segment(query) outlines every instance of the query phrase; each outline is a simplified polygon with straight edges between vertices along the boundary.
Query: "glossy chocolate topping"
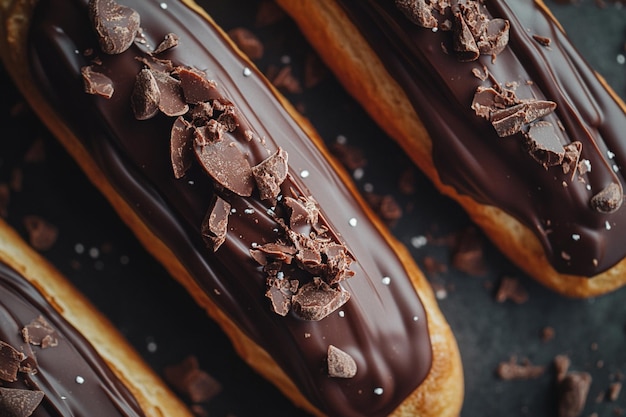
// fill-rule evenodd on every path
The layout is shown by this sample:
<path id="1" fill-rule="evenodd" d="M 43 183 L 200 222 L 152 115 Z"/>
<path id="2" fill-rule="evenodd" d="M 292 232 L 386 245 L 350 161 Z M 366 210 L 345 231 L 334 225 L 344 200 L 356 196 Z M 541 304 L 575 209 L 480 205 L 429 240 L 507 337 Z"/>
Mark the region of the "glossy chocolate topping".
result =
<path id="1" fill-rule="evenodd" d="M 258 344 L 267 350 L 311 402 L 326 414 L 338 416 L 387 416 L 426 377 L 431 365 L 431 349 L 425 312 L 404 267 L 322 155 L 267 88 L 266 81 L 253 69 L 248 69 L 207 21 L 176 1 L 163 2 L 131 0 L 122 2 L 139 13 L 145 41 L 156 47 L 170 32 L 178 36 L 178 44 L 157 57 L 200 70 L 217 83 L 217 95 L 235 105 L 237 129 L 226 136 L 240 147 L 253 167 L 281 149 L 288 155 L 289 172 L 281 187 L 283 196 L 313 197 L 319 204 L 323 223 L 336 243 L 343 243 L 354 260 L 349 267 L 354 275 L 338 284 L 351 295 L 348 302 L 320 321 L 304 320 L 292 311 L 283 316 L 272 311 L 266 293 L 266 277 L 260 265 L 251 256 L 250 249 L 275 241 L 281 232 L 271 202 L 259 200 L 257 190 L 248 198 L 218 188 L 196 162 L 177 180 L 170 161 L 170 134 L 175 118 L 160 114 L 147 120 L 136 120 L 131 109 L 130 98 L 136 76 L 144 65 L 135 58 L 149 58 L 137 45 L 118 55 L 99 54 L 97 41 L 89 24 L 86 2 L 75 0 L 43 0 L 37 6 L 30 35 L 33 71 L 42 90 L 83 143 L 121 195 L 132 205 L 156 235 L 170 247 L 209 296 Z M 217 193 L 230 203 L 226 238 L 214 253 L 200 234 L 202 222 Z M 92 63 L 83 51 L 93 50 L 101 63 L 97 68 L 111 79 L 115 91 L 110 99 L 85 94 L 80 68 Z M 353 378 L 332 378 L 324 368 L 330 344 L 349 355 L 356 363 L 357 371 Z M 223 228 L 219 220 L 205 229 L 209 231 Z M 223 221 L 225 203 L 217 211 Z M 210 158 L 202 158 L 204 164 L 213 168 Z M 242 195 L 247 193 L 247 187 L 239 188 Z"/>
<path id="2" fill-rule="evenodd" d="M 35 372 L 19 372 L 15 382 L 2 382 L 2 387 L 40 391 L 44 393 L 43 399 L 32 415 L 38 417 L 144 416 L 134 397 L 111 371 L 89 343 L 69 324 L 56 311 L 27 280 L 5 264 L 0 263 L 0 340 L 27 356 L 23 364 L 29 365 Z M 54 330 L 54 337 L 56 344 L 46 348 L 26 342 L 21 330 L 40 317 Z"/>
<path id="3" fill-rule="evenodd" d="M 590 277 L 606 270 L 624 258 L 626 247 L 626 208 L 612 209 L 621 204 L 624 180 L 621 172 L 626 155 L 626 117 L 623 110 L 605 89 L 591 69 L 548 15 L 531 0 L 489 0 L 484 2 L 487 16 L 509 20 L 510 37 L 507 47 L 492 60 L 492 55 L 483 55 L 473 62 L 461 62 L 452 47 L 452 31 L 427 29 L 414 24 L 388 1 L 371 0 L 363 2 L 340 0 L 341 4 L 381 58 L 388 71 L 404 89 L 430 134 L 433 144 L 433 158 L 438 172 L 445 183 L 485 204 L 497 206 L 518 219 L 537 235 L 554 267 L 560 272 Z M 492 87 L 494 80 L 502 86 L 511 86 L 520 99 L 544 100 L 556 103 L 556 111 L 540 119 L 557 128 L 550 129 L 563 147 L 577 141 L 583 145 L 580 160 L 590 172 L 565 172 L 560 165 L 546 167 L 529 155 L 520 133 L 500 138 L 493 126 L 470 107 L 478 86 Z M 610 206 L 600 206 L 592 199 L 604 190 L 616 192 Z M 483 81 L 475 75 L 486 70 L 492 75 Z M 435 14 L 441 22 L 450 17 Z"/>

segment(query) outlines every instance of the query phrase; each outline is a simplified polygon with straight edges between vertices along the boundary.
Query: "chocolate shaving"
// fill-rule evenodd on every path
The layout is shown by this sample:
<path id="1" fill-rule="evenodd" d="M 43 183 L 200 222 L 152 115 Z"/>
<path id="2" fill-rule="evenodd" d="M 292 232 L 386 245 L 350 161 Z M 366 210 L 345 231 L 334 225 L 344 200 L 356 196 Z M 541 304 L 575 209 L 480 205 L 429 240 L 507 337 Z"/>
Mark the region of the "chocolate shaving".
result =
<path id="1" fill-rule="evenodd" d="M 534 34 L 533 36 L 532 34 L 533 39 L 543 46 L 547 47 L 548 46 L 551 44 L 551 38 L 539 35 Z"/>
<path id="2" fill-rule="evenodd" d="M 220 383 L 212 377 L 206 372 L 200 369 L 198 359 L 194 356 L 189 356 L 178 364 L 167 366 L 164 370 L 165 379 L 179 392 L 186 396 L 191 402 L 200 403 L 208 401 L 220 392 L 222 388 Z"/>
<path id="3" fill-rule="evenodd" d="M 531 125 L 526 137 L 528 150 L 531 156 L 545 168 L 561 164 L 564 158 L 565 150 L 559 139 L 556 135 L 553 125 L 545 121 L 540 121 Z"/>
<path id="4" fill-rule="evenodd" d="M 56 330 L 52 328 L 48 322 L 41 316 L 39 317 L 33 320 L 21 330 L 22 336 L 25 342 L 34 345 L 39 346 L 43 349 L 58 346 L 58 337 Z"/>
<path id="5" fill-rule="evenodd" d="M 88 94 L 97 95 L 108 99 L 112 97 L 114 90 L 113 81 L 108 77 L 102 73 L 95 70 L 93 66 L 83 66 L 81 69 L 81 74 L 83 79 L 85 92 Z"/>
<path id="6" fill-rule="evenodd" d="M 621 185 L 617 183 L 610 183 L 608 186 L 591 198 L 590 203 L 591 207 L 598 212 L 607 214 L 615 212 L 621 207 L 624 197 Z"/>
<path id="7" fill-rule="evenodd" d="M 159 105 L 161 98 L 161 94 L 156 80 L 154 76 L 154 72 L 149 69 L 143 69 L 137 74 L 131 97 L 131 105 L 134 115 L 137 120 L 146 120 L 151 118 L 157 114 L 159 110 Z"/>
<path id="8" fill-rule="evenodd" d="M 220 94 L 217 90 L 217 86 L 215 82 L 207 79 L 206 75 L 204 73 L 197 70 L 190 69 L 179 67 L 181 68 L 177 68 L 176 73 L 181 80 L 181 84 L 186 102 L 190 104 L 196 104 L 209 101 L 220 98 Z"/>
<path id="9" fill-rule="evenodd" d="M 189 110 L 189 106 L 185 101 L 182 90 L 180 81 L 174 78 L 166 72 L 153 70 L 151 71 L 159 91 L 158 109 L 166 115 L 174 117 L 184 115 Z"/>
<path id="10" fill-rule="evenodd" d="M 25 359 L 25 355 L 17 350 L 7 343 L 0 340 L 0 381 L 13 382 L 17 380 L 17 374 L 19 370 L 21 362 Z"/>
<path id="11" fill-rule="evenodd" d="M 512 357 L 508 362 L 503 362 L 499 363 L 496 373 L 500 379 L 509 381 L 512 380 L 524 380 L 535 379 L 543 375 L 545 371 L 545 367 L 542 366 L 532 365 L 527 359 L 521 363 L 518 362 L 516 357 Z"/>
<path id="12" fill-rule="evenodd" d="M 19 389 L 0 387 L 0 415 L 7 417 L 28 417 L 32 415 L 39 405 L 44 397 L 44 393 L 40 391 Z"/>
<path id="13" fill-rule="evenodd" d="M 113 0 L 89 0 L 89 14 L 93 25 L 97 35 L 100 46 L 103 52 L 109 54 L 119 54 L 127 50 L 133 43 L 140 27 L 140 16 L 136 11 L 128 7 L 120 5 Z"/>
<path id="14" fill-rule="evenodd" d="M 255 60 L 261 59 L 264 52 L 264 48 L 263 44 L 256 35 L 248 29 L 241 27 L 237 27 L 228 31 L 228 34 L 233 41 L 250 59 Z"/>
<path id="15" fill-rule="evenodd" d="M 268 260 L 279 261 L 286 264 L 291 264 L 293 258 L 297 252 L 296 248 L 290 245 L 278 243 L 268 243 L 250 250 L 250 253 L 253 254 L 253 258 L 261 265 L 267 265 L 270 261 Z"/>
<path id="16" fill-rule="evenodd" d="M 215 252 L 225 240 L 227 232 L 228 218 L 231 208 L 230 204 L 219 196 L 215 196 L 212 201 L 209 209 L 206 214 L 201 227 L 201 233 L 208 247 Z"/>
<path id="17" fill-rule="evenodd" d="M 179 41 L 179 39 L 177 35 L 173 33 L 167 33 L 169 34 L 165 35 L 164 39 L 157 47 L 153 52 L 154 55 L 159 54 L 178 45 Z"/>
<path id="18" fill-rule="evenodd" d="M 323 319 L 347 302 L 350 297 L 349 293 L 339 287 L 332 287 L 322 280 L 316 277 L 310 282 L 304 284 L 292 298 L 293 309 L 296 314 L 306 320 L 318 321 Z"/>
<path id="19" fill-rule="evenodd" d="M 183 177 L 192 164 L 194 152 L 193 151 L 193 132 L 189 123 L 180 115 L 173 124 L 170 136 L 170 153 L 172 166 L 175 178 L 179 179 Z"/>
<path id="20" fill-rule="evenodd" d="M 426 0 L 395 0 L 396 7 L 412 22 L 424 28 L 435 28 L 438 24 L 437 19 L 433 16 L 432 11 L 433 11 L 432 6 L 426 3 Z"/>
<path id="21" fill-rule="evenodd" d="M 275 153 L 257 165 L 252 168 L 252 173 L 256 182 L 262 200 L 274 200 L 279 194 L 281 185 L 287 176 L 288 170 L 288 155 L 283 149 L 279 148 Z"/>
<path id="22" fill-rule="evenodd" d="M 330 377 L 341 378 L 353 378 L 357 372 L 357 366 L 355 360 L 347 353 L 332 345 L 329 344 L 327 354 L 327 364 L 328 374 Z"/>
<path id="23" fill-rule="evenodd" d="M 272 311 L 282 316 L 286 316 L 291 309 L 293 296 L 298 290 L 299 282 L 296 280 L 290 280 L 271 277 L 267 279 L 267 288 L 265 296 L 270 299 Z"/>

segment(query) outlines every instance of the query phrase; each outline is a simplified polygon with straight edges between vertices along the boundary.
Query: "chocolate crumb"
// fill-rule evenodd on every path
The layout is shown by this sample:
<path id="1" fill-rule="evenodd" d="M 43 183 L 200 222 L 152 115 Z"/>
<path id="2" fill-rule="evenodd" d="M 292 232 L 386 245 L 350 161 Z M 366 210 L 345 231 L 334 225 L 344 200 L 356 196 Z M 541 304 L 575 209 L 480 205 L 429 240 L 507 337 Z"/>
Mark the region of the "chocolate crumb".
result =
<path id="1" fill-rule="evenodd" d="M 539 35 L 534 34 L 533 36 L 532 34 L 533 39 L 543 46 L 550 46 L 551 42 L 551 38 Z"/>
<path id="2" fill-rule="evenodd" d="M 275 153 L 251 169 L 255 180 L 262 200 L 274 200 L 279 194 L 281 185 L 286 178 L 288 173 L 288 154 L 283 149 L 279 148 Z"/>
<path id="3" fill-rule="evenodd" d="M 212 201 L 209 209 L 206 214 L 201 227 L 201 233 L 208 247 L 214 252 L 218 250 L 218 249 L 225 240 L 227 232 L 228 218 L 230 212 L 231 206 L 229 203 L 218 196 L 215 196 Z"/>
<path id="4" fill-rule="evenodd" d="M 58 237 L 58 229 L 53 225 L 49 223 L 39 216 L 33 215 L 28 215 L 23 218 L 23 222 L 28 234 L 30 245 L 37 250 L 44 251 L 51 249 Z"/>
<path id="5" fill-rule="evenodd" d="M 319 321 L 346 303 L 351 295 L 340 287 L 332 287 L 319 278 L 315 277 L 313 281 L 304 284 L 292 298 L 294 312 L 302 318 L 306 320 Z"/>
<path id="6" fill-rule="evenodd" d="M 367 164 L 367 160 L 362 149 L 345 143 L 341 143 L 336 141 L 329 145 L 330 150 L 348 170 L 353 171 L 360 168 L 364 168 Z"/>
<path id="7" fill-rule="evenodd" d="M 328 373 L 330 377 L 341 378 L 353 378 L 357 372 L 357 365 L 353 358 L 347 353 L 332 345 L 328 345 L 327 362 Z"/>
<path id="8" fill-rule="evenodd" d="M 541 338 L 542 342 L 547 342 L 553 340 L 555 336 L 555 332 L 554 328 L 550 326 L 547 326 L 541 329 Z"/>
<path id="9" fill-rule="evenodd" d="M 486 272 L 486 268 L 483 256 L 483 242 L 481 236 L 475 227 L 468 227 L 459 233 L 456 239 L 456 243 L 452 251 L 452 265 L 459 270 L 473 276 L 483 276 Z"/>
<path id="10" fill-rule="evenodd" d="M 113 0 L 89 0 L 89 14 L 98 38 L 100 46 L 103 52 L 109 54 L 119 54 L 127 50 L 133 43 L 140 27 L 140 15 L 133 9 L 119 4 Z"/>
<path id="11" fill-rule="evenodd" d="M 237 27 L 228 31 L 228 34 L 233 41 L 242 51 L 245 54 L 252 60 L 257 60 L 262 58 L 264 53 L 264 47 L 262 43 L 256 35 L 248 29 L 241 27 Z"/>
<path id="12" fill-rule="evenodd" d="M 427 4 L 426 0 L 395 0 L 396 7 L 413 23 L 425 28 L 435 28 L 438 24 L 437 19 L 432 15 L 433 10 L 431 5 Z"/>
<path id="13" fill-rule="evenodd" d="M 93 66 L 84 66 L 80 68 L 84 84 L 84 89 L 87 94 L 98 95 L 107 99 L 111 98 L 114 92 L 113 82 L 109 77 L 102 73 L 95 70 Z"/>
<path id="14" fill-rule="evenodd" d="M 168 33 L 157 47 L 153 52 L 154 56 L 155 55 L 159 54 L 167 50 L 177 46 L 179 42 L 179 39 L 177 35 L 173 33 Z"/>
<path id="15" fill-rule="evenodd" d="M 510 300 L 517 304 L 522 304 L 528 301 L 528 293 L 522 286 L 518 279 L 511 277 L 505 276 L 501 278 L 500 284 L 495 296 L 495 300 L 500 303 L 504 303 L 506 300 Z"/>
<path id="16" fill-rule="evenodd" d="M 131 97 L 131 105 L 134 115 L 137 120 L 146 120 L 151 118 L 157 114 L 159 110 L 159 105 L 161 98 L 161 94 L 156 80 L 152 71 L 144 68 L 137 74 Z"/>
<path id="17" fill-rule="evenodd" d="M 269 68 L 267 72 L 267 76 L 274 86 L 280 90 L 287 93 L 294 94 L 302 93 L 302 89 L 299 81 L 292 73 L 292 68 L 289 64 L 279 69 L 277 69 L 274 67 Z"/>
<path id="18" fill-rule="evenodd" d="M 208 401 L 220 392 L 222 388 L 220 383 L 206 372 L 200 369 L 198 359 L 194 356 L 188 356 L 181 363 L 169 366 L 164 369 L 164 374 L 167 381 L 175 389 L 195 403 L 200 403 Z"/>
<path id="19" fill-rule="evenodd" d="M 527 360 L 525 360 L 521 363 L 518 362 L 516 357 L 511 357 L 508 362 L 502 362 L 498 365 L 497 372 L 498 377 L 504 380 L 510 381 L 511 380 L 526 380 L 538 378 L 544 374 L 545 370 L 544 366 L 533 365 Z"/>
<path id="20" fill-rule="evenodd" d="M 20 363 L 25 359 L 25 355 L 17 350 L 7 343 L 0 340 L 0 380 L 7 382 L 15 382 L 17 379 L 17 375 L 20 368 Z"/>
<path id="21" fill-rule="evenodd" d="M 42 391 L 18 389 L 2 387 L 0 387 L 0 415 L 7 417 L 28 417 L 32 415 L 41 402 L 44 396 Z"/>
<path id="22" fill-rule="evenodd" d="M 618 210 L 621 206 L 624 198 L 623 195 L 623 191 L 621 185 L 616 183 L 610 183 L 607 187 L 592 197 L 590 201 L 590 204 L 592 208 L 601 213 L 612 213 Z"/>
<path id="23" fill-rule="evenodd" d="M 615 382 L 610 385 L 608 390 L 607 393 L 607 399 L 612 402 L 616 401 L 619 397 L 622 387 L 622 383 L 620 382 Z"/>
<path id="24" fill-rule="evenodd" d="M 559 402 L 558 409 L 558 417 L 576 417 L 580 416 L 584 408 L 587 398 L 592 380 L 591 375 L 586 372 L 569 372 L 558 382 L 557 389 Z"/>
<path id="25" fill-rule="evenodd" d="M 22 329 L 22 336 L 25 342 L 34 345 L 39 346 L 43 349 L 57 346 L 58 342 L 57 333 L 43 317 L 39 316 L 24 327 Z"/>

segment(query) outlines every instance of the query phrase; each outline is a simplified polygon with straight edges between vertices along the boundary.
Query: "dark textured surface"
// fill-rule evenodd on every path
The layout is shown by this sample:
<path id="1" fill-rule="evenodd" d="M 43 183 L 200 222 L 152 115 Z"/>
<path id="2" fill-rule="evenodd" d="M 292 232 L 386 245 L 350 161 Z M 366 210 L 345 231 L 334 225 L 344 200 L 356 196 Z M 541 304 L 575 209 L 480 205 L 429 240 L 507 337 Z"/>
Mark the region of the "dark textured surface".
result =
<path id="1" fill-rule="evenodd" d="M 439 303 L 455 333 L 463 355 L 466 382 L 465 416 L 552 416 L 556 414 L 553 361 L 556 354 L 569 354 L 573 369 L 590 372 L 594 377 L 584 414 L 613 415 L 626 407 L 626 394 L 613 403 L 603 399 L 605 391 L 626 372 L 624 290 L 591 300 L 567 300 L 537 285 L 505 260 L 492 245 L 485 242 L 486 275 L 478 277 L 459 272 L 450 265 L 450 250 L 446 238 L 466 228 L 470 222 L 456 205 L 440 195 L 413 169 L 409 161 L 340 88 L 329 75 L 316 86 L 288 96 L 302 109 L 330 144 L 343 135 L 348 144 L 362 148 L 369 163 L 356 175 L 359 188 L 381 194 L 392 193 L 404 211 L 403 218 L 391 227 L 396 236 L 409 247 L 420 265 L 428 266 L 433 259 L 446 270 L 427 269 L 431 282 L 448 290 Z M 23 220 L 24 215 L 37 214 L 60 229 L 56 244 L 44 253 L 113 321 L 158 372 L 190 354 L 198 356 L 201 367 L 223 383 L 223 391 L 205 406 L 212 416 L 296 416 L 301 414 L 237 358 L 222 333 L 140 246 L 110 208 L 104 199 L 94 190 L 66 154 L 24 106 L 2 70 L 0 77 L 3 89 L 0 99 L 0 182 L 12 185 L 7 220 L 26 236 Z M 607 8 L 600 8 L 592 0 L 552 9 L 591 65 L 601 73 L 622 97 L 626 97 L 626 66 L 617 62 L 626 42 L 626 9 L 607 3 Z M 285 67 L 289 59 L 296 77 L 302 74 L 304 60 L 310 52 L 288 20 L 255 30 L 254 20 L 256 1 L 229 1 L 209 10 L 226 29 L 238 26 L 253 28 L 266 45 L 266 54 L 257 63 L 262 70 Z M 515 355 L 547 368 L 543 376 L 532 381 L 502 381 L 494 374 L 499 363 Z M 523 305 L 496 302 L 493 295 L 503 275 L 518 277 L 530 296 Z M 398 191 L 398 177 L 408 169 L 415 172 L 417 192 L 407 195 Z M 26 163 L 24 155 L 34 141 L 44 143 L 45 160 Z M 554 340 L 541 341 L 541 330 L 549 325 L 555 331 Z M 415 247 L 416 238 L 430 237 L 426 246 Z M 21 186 L 15 183 L 16 173 L 22 173 Z"/>

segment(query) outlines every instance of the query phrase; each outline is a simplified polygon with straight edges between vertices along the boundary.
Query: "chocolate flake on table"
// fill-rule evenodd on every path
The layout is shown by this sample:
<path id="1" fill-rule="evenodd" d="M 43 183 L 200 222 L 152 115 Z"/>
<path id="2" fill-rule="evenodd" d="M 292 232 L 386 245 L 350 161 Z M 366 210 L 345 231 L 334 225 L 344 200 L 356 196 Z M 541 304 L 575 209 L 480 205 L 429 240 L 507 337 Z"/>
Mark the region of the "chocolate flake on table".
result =
<path id="1" fill-rule="evenodd" d="M 155 55 L 159 54 L 169 49 L 173 48 L 177 46 L 179 42 L 179 39 L 177 35 L 173 33 L 168 33 L 157 47 L 153 52 L 154 56 Z"/>
<path id="2" fill-rule="evenodd" d="M 266 75 L 267 77 L 276 88 L 284 92 L 292 94 L 297 94 L 302 92 L 300 81 L 293 75 L 292 68 L 289 64 L 279 69 L 277 67 L 273 67 L 268 68 Z"/>
<path id="3" fill-rule="evenodd" d="M 617 401 L 621 392 L 622 387 L 622 383 L 618 381 L 610 384 L 606 394 L 607 400 L 612 402 Z"/>
<path id="4" fill-rule="evenodd" d="M 262 200 L 273 200 L 280 194 L 280 187 L 286 178 L 288 173 L 288 155 L 283 149 L 279 148 L 275 153 L 251 169 L 255 180 Z"/>
<path id="5" fill-rule="evenodd" d="M 297 293 L 292 297 L 292 301 L 294 312 L 303 319 L 317 321 L 321 320 L 336 310 L 347 302 L 351 295 L 340 287 L 332 287 L 320 278 L 316 277 L 313 280 L 301 286 Z"/>
<path id="6" fill-rule="evenodd" d="M 172 387 L 195 403 L 207 402 L 221 391 L 221 384 L 206 372 L 200 369 L 198 359 L 194 356 L 188 356 L 178 364 L 167 366 L 164 370 L 165 379 Z"/>
<path id="7" fill-rule="evenodd" d="M 512 277 L 504 276 L 501 280 L 497 291 L 495 296 L 495 300 L 499 303 L 503 303 L 508 300 L 510 300 L 517 304 L 522 304 L 528 301 L 529 296 L 527 291 L 521 284 L 518 279 Z"/>
<path id="8" fill-rule="evenodd" d="M 155 116 L 159 110 L 159 105 L 161 97 L 161 93 L 153 72 L 150 69 L 144 68 L 137 74 L 133 90 L 131 94 L 131 105 L 134 115 L 137 120 L 146 120 Z"/>
<path id="9" fill-rule="evenodd" d="M 349 354 L 338 348 L 329 344 L 327 352 L 327 362 L 328 376 L 336 378 L 353 378 L 357 372 L 357 366 L 355 360 Z"/>
<path id="10" fill-rule="evenodd" d="M 482 237 L 475 227 L 468 227 L 456 235 L 455 243 L 452 249 L 452 265 L 457 269 L 473 276 L 481 276 L 485 274 L 486 270 L 483 253 L 483 242 Z"/>
<path id="11" fill-rule="evenodd" d="M 228 34 L 233 41 L 242 51 L 245 54 L 252 60 L 257 60 L 262 58 L 264 53 L 264 45 L 254 33 L 247 29 L 242 27 L 237 27 L 228 31 Z"/>
<path id="12" fill-rule="evenodd" d="M 623 190 L 620 184 L 616 183 L 610 183 L 608 186 L 598 193 L 593 196 L 590 201 L 590 204 L 593 209 L 601 213 L 612 213 L 618 210 L 621 206 L 624 198 L 623 194 Z"/>
<path id="13" fill-rule="evenodd" d="M 32 415 L 41 402 L 44 396 L 43 391 L 18 389 L 12 388 L 0 387 L 0 415 L 7 417 L 28 417 Z"/>
<path id="14" fill-rule="evenodd" d="M 533 365 L 531 362 L 526 359 L 519 363 L 517 357 L 513 356 L 506 362 L 499 363 L 496 372 L 500 379 L 509 381 L 512 380 L 526 380 L 538 378 L 544 374 L 545 370 L 544 366 Z"/>
<path id="15" fill-rule="evenodd" d="M 214 252 L 218 250 L 218 249 L 225 240 L 227 231 L 228 218 L 231 208 L 230 204 L 219 196 L 215 196 L 205 217 L 201 227 L 201 233 L 208 247 Z"/>
<path id="16" fill-rule="evenodd" d="M 21 362 L 26 358 L 26 356 L 4 341 L 0 340 L 0 381 L 10 382 L 14 382 L 16 381 Z"/>
<path id="17" fill-rule="evenodd" d="M 48 322 L 41 316 L 39 316 L 28 324 L 22 328 L 22 336 L 25 342 L 34 345 L 39 346 L 43 349 L 58 346 L 58 337 L 56 330 L 52 328 Z"/>
<path id="18" fill-rule="evenodd" d="M 107 99 L 111 98 L 114 92 L 114 88 L 112 80 L 104 74 L 95 70 L 93 65 L 81 67 L 81 74 L 83 79 L 85 91 L 87 94 L 98 95 Z"/>
<path id="19" fill-rule="evenodd" d="M 49 250 L 56 242 L 58 235 L 58 231 L 57 227 L 44 220 L 44 219 L 36 215 L 28 215 L 23 218 L 23 222 L 29 237 L 29 242 L 32 247 L 38 250 L 43 251 Z"/>
<path id="20" fill-rule="evenodd" d="M 109 54 L 119 54 L 125 51 L 134 43 L 136 35 L 140 27 L 140 15 L 133 9 L 119 4 L 113 0 L 89 0 L 89 12 L 91 20 L 97 35 L 100 46 L 103 52 Z"/>
<path id="21" fill-rule="evenodd" d="M 559 403 L 558 408 L 558 417 L 576 417 L 580 416 L 584 408 L 587 398 L 592 380 L 591 374 L 585 372 L 568 372 L 563 379 L 559 381 L 557 387 Z"/>
<path id="22" fill-rule="evenodd" d="M 370 205 L 387 225 L 391 227 L 395 226 L 396 222 L 401 219 L 403 212 L 402 208 L 391 194 L 381 195 L 371 192 L 369 193 L 365 193 L 365 197 Z"/>

